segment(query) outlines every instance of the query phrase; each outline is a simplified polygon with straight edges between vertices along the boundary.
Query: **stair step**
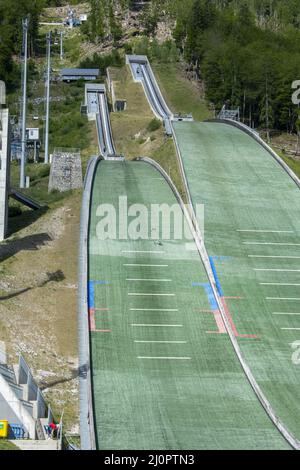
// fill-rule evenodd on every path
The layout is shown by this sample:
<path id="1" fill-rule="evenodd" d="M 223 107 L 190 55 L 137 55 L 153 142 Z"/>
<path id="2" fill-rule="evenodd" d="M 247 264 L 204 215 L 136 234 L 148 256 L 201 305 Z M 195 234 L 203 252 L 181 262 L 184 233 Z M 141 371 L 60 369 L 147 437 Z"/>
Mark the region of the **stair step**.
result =
<path id="1" fill-rule="evenodd" d="M 50 439 L 46 440 L 16 440 L 10 441 L 22 450 L 26 451 L 26 450 L 30 451 L 31 450 L 35 450 L 43 451 L 41 450 L 50 451 L 54 451 L 58 450 L 58 442 L 54 440 Z"/>
<path id="2" fill-rule="evenodd" d="M 9 379 L 12 382 L 16 384 L 16 379 L 15 374 L 12 368 L 6 365 L 2 364 L 0 364 L 0 373 L 5 379 Z"/>

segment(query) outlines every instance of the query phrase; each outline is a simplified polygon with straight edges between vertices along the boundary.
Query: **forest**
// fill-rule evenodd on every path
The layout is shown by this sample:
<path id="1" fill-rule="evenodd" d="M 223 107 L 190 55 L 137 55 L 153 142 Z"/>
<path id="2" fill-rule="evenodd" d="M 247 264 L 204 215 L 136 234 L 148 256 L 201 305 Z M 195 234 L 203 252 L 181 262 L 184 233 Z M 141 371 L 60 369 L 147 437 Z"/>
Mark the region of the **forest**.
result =
<path id="1" fill-rule="evenodd" d="M 173 2 L 172 8 L 176 23 L 173 34 L 177 45 L 186 61 L 195 67 L 205 84 L 207 98 L 219 109 L 225 103 L 234 108 L 240 107 L 242 120 L 248 124 L 269 128 L 281 129 L 291 133 L 298 128 L 298 109 L 291 101 L 291 85 L 293 81 L 300 78 L 300 55 L 299 51 L 300 39 L 300 2 L 293 0 L 276 0 L 230 1 L 186 0 L 184 9 L 182 2 Z"/>
<path id="2" fill-rule="evenodd" d="M 295 0 L 151 0 L 144 10 L 142 19 L 146 37 L 154 37 L 160 20 L 171 25 L 173 32 L 173 37 L 181 57 L 186 63 L 188 67 L 193 69 L 204 83 L 207 98 L 218 111 L 225 104 L 233 109 L 239 107 L 242 120 L 248 124 L 255 126 L 280 129 L 292 133 L 299 128 L 297 107 L 291 101 L 291 83 L 300 78 L 300 2 Z M 116 7 L 126 10 L 132 8 L 136 2 L 129 0 L 90 0 L 91 14 L 84 31 L 91 41 L 99 42 L 109 33 L 116 42 L 122 35 L 122 31 L 114 12 Z"/>
<path id="3" fill-rule="evenodd" d="M 149 0 L 142 14 L 142 23 L 146 38 L 154 39 L 159 22 L 166 22 L 172 29 L 173 38 L 178 51 L 177 57 L 203 81 L 207 100 L 218 110 L 225 104 L 232 108 L 239 107 L 242 120 L 251 125 L 293 132 L 299 129 L 297 106 L 293 105 L 291 85 L 294 80 L 300 79 L 300 0 Z M 22 45 L 22 20 L 26 15 L 30 15 L 30 29 L 29 33 L 30 53 L 34 57 L 37 45 L 39 15 L 45 6 L 58 6 L 67 3 L 61 0 L 19 0 L 17 9 L 13 0 L 0 0 L 0 77 L 7 82 L 8 87 L 14 86 L 16 79 L 16 69 Z M 89 0 L 91 10 L 88 22 L 82 27 L 82 31 L 89 41 L 99 42 L 109 35 L 116 45 L 123 35 L 120 15 L 116 15 L 116 10 L 124 13 L 128 10 L 136 7 L 137 0 Z"/>

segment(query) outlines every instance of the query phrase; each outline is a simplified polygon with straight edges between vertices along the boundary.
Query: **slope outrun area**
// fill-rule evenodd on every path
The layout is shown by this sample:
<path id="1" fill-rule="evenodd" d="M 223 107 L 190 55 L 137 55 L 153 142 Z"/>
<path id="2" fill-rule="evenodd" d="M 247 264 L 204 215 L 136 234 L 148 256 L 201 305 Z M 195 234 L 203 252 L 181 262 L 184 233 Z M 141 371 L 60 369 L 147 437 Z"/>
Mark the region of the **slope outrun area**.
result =
<path id="1" fill-rule="evenodd" d="M 229 125 L 217 123 L 175 123 L 174 126 L 180 149 L 193 203 L 203 203 L 205 207 L 205 243 L 219 282 L 219 291 L 246 360 L 259 384 L 279 417 L 296 437 L 300 439 L 300 366 L 292 362 L 293 349 L 292 344 L 300 339 L 300 271 L 299 267 L 300 253 L 300 207 L 299 188 L 268 152 L 247 134 Z M 216 338 L 216 343 L 225 341 L 220 335 Z M 257 336 L 255 338 L 243 337 L 244 333 Z"/>
<path id="2" fill-rule="evenodd" d="M 123 163 L 107 161 L 100 163 L 97 169 L 93 188 L 89 242 L 89 277 L 92 374 L 95 421 L 98 449 L 286 449 L 288 446 L 266 415 L 254 394 L 236 358 L 227 335 L 216 336 L 215 303 L 197 251 L 186 250 L 186 240 L 164 240 L 159 243 L 152 240 L 98 240 L 95 230 L 100 219 L 96 214 L 99 203 L 111 204 L 117 208 L 119 196 L 128 196 L 128 204 L 143 203 L 149 208 L 154 203 L 176 204 L 173 193 L 160 174 L 149 165 L 141 162 L 129 162 Z"/>

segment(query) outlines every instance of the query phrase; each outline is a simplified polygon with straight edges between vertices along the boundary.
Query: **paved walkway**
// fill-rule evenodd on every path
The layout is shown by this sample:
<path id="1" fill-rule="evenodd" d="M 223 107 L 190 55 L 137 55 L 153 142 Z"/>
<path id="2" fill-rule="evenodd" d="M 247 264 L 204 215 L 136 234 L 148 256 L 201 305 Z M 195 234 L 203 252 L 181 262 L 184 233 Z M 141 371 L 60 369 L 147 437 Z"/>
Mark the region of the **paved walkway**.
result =
<path id="1" fill-rule="evenodd" d="M 13 440 L 9 441 L 11 442 L 22 450 L 25 451 L 54 451 L 58 450 L 57 447 L 57 441 L 50 439 L 48 440 Z"/>

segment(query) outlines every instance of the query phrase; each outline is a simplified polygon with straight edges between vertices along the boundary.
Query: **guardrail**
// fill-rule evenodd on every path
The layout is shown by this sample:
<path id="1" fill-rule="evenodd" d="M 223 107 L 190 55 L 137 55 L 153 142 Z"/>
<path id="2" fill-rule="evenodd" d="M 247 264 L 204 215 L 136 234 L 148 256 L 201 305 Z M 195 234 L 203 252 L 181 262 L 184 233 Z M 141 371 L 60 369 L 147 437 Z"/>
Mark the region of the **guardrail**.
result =
<path id="1" fill-rule="evenodd" d="M 96 439 L 95 432 L 91 378 L 90 345 L 90 337 L 88 307 L 88 251 L 89 229 L 91 199 L 93 184 L 96 170 L 103 157 L 93 157 L 88 164 L 84 185 L 81 214 L 80 231 L 78 270 L 78 325 L 79 347 L 79 373 L 80 395 L 80 422 L 81 448 L 84 450 L 96 450 Z"/>

